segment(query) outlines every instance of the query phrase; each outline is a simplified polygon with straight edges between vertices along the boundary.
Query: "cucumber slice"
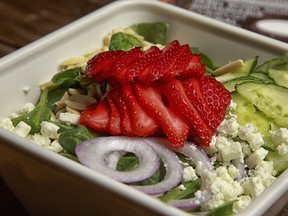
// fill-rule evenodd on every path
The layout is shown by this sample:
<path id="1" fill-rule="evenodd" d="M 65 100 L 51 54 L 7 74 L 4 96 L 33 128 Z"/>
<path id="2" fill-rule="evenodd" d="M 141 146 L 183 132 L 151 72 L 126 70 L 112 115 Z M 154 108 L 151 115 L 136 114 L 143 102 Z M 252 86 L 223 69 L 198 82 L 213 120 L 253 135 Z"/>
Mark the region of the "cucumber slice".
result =
<path id="1" fill-rule="evenodd" d="M 285 56 L 277 58 L 275 58 L 271 60 L 267 61 L 260 65 L 256 67 L 255 71 L 261 71 L 267 74 L 269 69 L 273 69 L 288 70 L 288 55 L 285 55 Z"/>
<path id="2" fill-rule="evenodd" d="M 265 113 L 268 117 L 273 119 L 280 127 L 288 127 L 288 100 L 285 99 L 288 97 L 288 89 L 284 87 L 273 84 L 267 84 L 251 82 L 247 82 L 240 84 L 236 85 L 236 91 L 248 100 L 261 111 Z"/>
<path id="3" fill-rule="evenodd" d="M 269 77 L 271 77 L 277 85 L 278 85 L 288 88 L 288 69 L 286 70 L 269 69 L 268 72 Z"/>
<path id="4" fill-rule="evenodd" d="M 236 78 L 235 79 L 228 81 L 224 83 L 224 87 L 229 91 L 231 92 L 235 91 L 235 86 L 238 84 L 240 84 L 244 82 L 248 82 L 252 81 L 257 82 L 261 82 L 263 81 L 259 79 L 251 76 L 246 76 L 242 77 Z"/>
<path id="5" fill-rule="evenodd" d="M 287 169 L 288 169 L 288 154 L 282 155 L 281 155 L 277 152 L 269 152 L 265 159 L 265 160 L 272 161 L 273 161 L 274 168 L 276 172 L 276 176 L 278 176 Z"/>
<path id="6" fill-rule="evenodd" d="M 251 73 L 250 72 L 250 76 L 263 80 L 265 82 L 270 83 L 274 83 L 273 79 L 272 79 L 267 75 L 268 74 L 260 71 L 256 71 Z"/>
<path id="7" fill-rule="evenodd" d="M 246 125 L 247 123 L 251 123 L 257 127 L 259 132 L 261 132 L 263 136 L 263 139 L 265 143 L 263 147 L 269 150 L 275 151 L 275 146 L 271 139 L 271 137 L 269 131 L 271 128 L 271 123 L 270 125 L 271 120 L 262 112 L 257 109 L 251 102 L 244 97 L 239 94 L 238 92 L 234 91 L 232 94 L 233 101 L 237 104 L 237 108 L 235 112 L 236 116 L 237 114 L 237 119 L 238 123 L 242 126 Z"/>

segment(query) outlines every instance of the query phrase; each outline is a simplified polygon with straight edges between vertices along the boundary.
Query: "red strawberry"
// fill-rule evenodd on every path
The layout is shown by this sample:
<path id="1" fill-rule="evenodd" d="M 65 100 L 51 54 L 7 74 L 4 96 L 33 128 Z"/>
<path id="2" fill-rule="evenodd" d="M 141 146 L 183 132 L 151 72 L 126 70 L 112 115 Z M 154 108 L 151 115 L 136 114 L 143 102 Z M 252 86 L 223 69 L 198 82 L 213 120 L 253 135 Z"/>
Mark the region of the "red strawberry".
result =
<path id="1" fill-rule="evenodd" d="M 201 115 L 203 119 L 208 125 L 212 130 L 215 130 L 219 125 L 223 119 L 223 118 L 219 116 L 219 112 L 214 112 L 210 106 L 205 102 L 205 98 L 204 98 L 200 80 L 201 79 L 193 77 L 195 78 L 186 79 L 182 81 L 183 86 L 187 96 L 192 104 L 195 108 Z"/>
<path id="2" fill-rule="evenodd" d="M 115 103 L 118 108 L 120 114 L 120 118 L 121 134 L 124 135 L 130 136 L 134 136 L 134 133 L 131 120 L 130 111 L 128 108 L 128 104 L 127 103 L 124 99 L 121 92 L 119 91 L 120 89 L 118 88 L 116 88 L 109 92 L 109 97 L 111 96 L 113 99 Z"/>
<path id="3" fill-rule="evenodd" d="M 133 62 L 127 69 L 127 70 L 125 74 L 125 79 L 128 81 L 134 81 L 136 77 L 140 74 L 150 65 L 156 61 L 162 52 L 157 46 L 152 46 L 147 50 L 145 51 L 143 56 Z"/>
<path id="4" fill-rule="evenodd" d="M 142 105 L 144 109 L 156 119 L 157 119 L 169 141 L 174 148 L 179 148 L 183 147 L 185 139 L 187 139 L 190 127 L 189 125 L 176 110 L 172 101 L 167 101 L 167 98 L 163 97 L 163 93 L 160 89 L 164 86 L 149 85 L 145 85 L 141 83 L 135 83 L 135 92 L 141 105 Z"/>
<path id="5" fill-rule="evenodd" d="M 181 56 L 180 62 L 174 67 L 178 67 L 179 64 L 180 68 L 184 66 L 182 65 L 185 65 L 185 69 L 182 70 L 178 77 L 182 79 L 185 78 L 196 77 L 200 77 L 204 74 L 206 70 L 206 66 L 202 62 L 201 56 L 197 54 L 192 54 L 188 45 L 184 45 L 186 50 Z M 185 58 L 189 59 L 189 60 L 188 64 L 181 59 L 185 59 Z M 189 52 L 188 50 L 189 48 Z"/>
<path id="6" fill-rule="evenodd" d="M 121 91 L 123 98 L 128 106 L 130 113 L 132 125 L 132 131 L 133 129 L 135 135 L 138 136 L 145 137 L 153 134 L 159 129 L 159 125 L 157 121 L 150 116 L 146 110 L 144 110 L 137 100 L 134 91 L 132 84 L 127 84 L 122 87 L 120 91 Z"/>
<path id="7" fill-rule="evenodd" d="M 138 77 L 138 79 L 142 81 L 142 82 L 151 83 L 161 78 L 171 66 L 178 58 L 181 52 L 181 47 L 178 41 L 174 40 L 165 47 L 162 51 L 162 53 L 159 57 L 157 61 L 153 64 L 147 67 Z"/>
<path id="8" fill-rule="evenodd" d="M 114 100 L 111 96 L 111 93 L 108 97 L 108 101 L 109 107 L 111 111 L 111 114 L 107 128 L 107 131 L 112 135 L 121 135 L 121 125 L 120 120 L 121 118 L 119 110 Z"/>
<path id="9" fill-rule="evenodd" d="M 127 73 L 127 68 L 134 60 L 138 60 L 140 57 L 144 55 L 144 54 L 139 47 L 136 47 L 120 55 L 117 61 L 110 70 L 112 71 L 111 75 L 112 76 L 108 77 L 108 82 L 112 85 L 116 85 L 120 83 L 124 83 L 126 82 L 125 77 L 126 71 Z"/>
<path id="10" fill-rule="evenodd" d="M 230 105 L 231 99 L 231 95 L 229 91 L 219 82 L 214 78 L 210 76 L 203 76 L 201 79 L 201 85 L 200 83 L 203 93 L 203 98 L 204 96 L 206 102 L 212 109 L 213 110 L 217 112 L 225 112 L 226 108 Z"/>
<path id="11" fill-rule="evenodd" d="M 79 124 L 82 124 L 93 129 L 97 131 L 106 132 L 107 132 L 107 128 L 109 121 L 110 115 L 110 111 L 108 101 L 106 97 L 105 99 L 101 101 L 96 105 L 98 106 L 93 105 L 89 106 L 89 108 L 83 112 L 82 113 L 80 117 Z"/>
<path id="12" fill-rule="evenodd" d="M 103 81 L 105 79 L 110 75 L 109 70 L 110 72 L 110 69 L 116 61 L 118 57 L 124 53 L 124 51 L 118 50 L 116 51 L 108 51 L 102 52 L 96 55 L 91 59 L 88 62 L 86 68 L 85 75 L 89 77 L 93 77 L 96 83 L 97 82 Z"/>
<path id="13" fill-rule="evenodd" d="M 165 89 L 166 96 L 170 98 L 170 100 L 175 102 L 177 108 L 182 115 L 186 117 L 187 121 L 192 125 L 196 133 L 200 139 L 202 144 L 208 146 L 209 146 L 212 137 L 214 132 L 203 119 L 202 114 L 199 110 L 196 109 L 187 96 L 184 88 L 180 80 L 172 79 L 174 80 L 172 80 L 166 84 Z"/>

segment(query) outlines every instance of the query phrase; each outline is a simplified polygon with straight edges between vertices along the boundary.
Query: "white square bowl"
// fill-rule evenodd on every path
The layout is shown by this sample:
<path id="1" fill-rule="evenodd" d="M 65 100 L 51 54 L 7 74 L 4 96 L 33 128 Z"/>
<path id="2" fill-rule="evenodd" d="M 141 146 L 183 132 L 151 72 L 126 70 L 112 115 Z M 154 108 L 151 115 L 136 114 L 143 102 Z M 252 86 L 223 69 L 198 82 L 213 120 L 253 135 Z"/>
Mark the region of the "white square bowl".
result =
<path id="1" fill-rule="evenodd" d="M 198 47 L 219 65 L 235 59 L 259 56 L 259 62 L 288 52 L 288 44 L 216 21 L 212 19 L 163 3 L 151 1 L 118 1 L 102 8 L 43 38 L 11 54 L 0 59 L 0 101 L 2 101 L 0 119 L 15 111 L 22 104 L 29 102 L 37 102 L 39 95 L 38 85 L 50 79 L 56 73 L 59 63 L 70 57 L 77 57 L 101 45 L 103 37 L 115 27 L 126 27 L 132 24 L 142 22 L 162 21 L 170 23 L 169 39 L 177 39 L 182 43 L 188 43 L 194 47 Z M 123 184 L 110 179 L 79 164 L 8 132 L 0 129 L 0 174 L 10 187 L 23 205 L 31 215 L 131 215 L 188 215 L 184 211 L 180 211 Z M 288 189 L 288 172 L 286 171 L 240 215 L 261 215 Z M 31 88 L 28 94 L 24 94 L 23 90 L 26 86 Z"/>

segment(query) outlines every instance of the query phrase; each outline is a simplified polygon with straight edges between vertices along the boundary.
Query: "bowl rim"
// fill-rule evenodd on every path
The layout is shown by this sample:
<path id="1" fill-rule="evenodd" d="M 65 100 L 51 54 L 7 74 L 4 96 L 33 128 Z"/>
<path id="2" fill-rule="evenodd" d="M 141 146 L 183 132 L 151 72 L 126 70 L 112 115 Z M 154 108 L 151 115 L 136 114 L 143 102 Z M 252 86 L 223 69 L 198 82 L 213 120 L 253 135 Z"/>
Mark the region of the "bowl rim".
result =
<path id="1" fill-rule="evenodd" d="M 211 27 L 217 25 L 217 28 L 231 34 L 236 34 L 249 40 L 254 41 L 272 49 L 282 50 L 283 53 L 288 52 L 288 44 L 266 36 L 233 26 L 193 12 L 165 3 L 157 1 L 149 1 L 141 0 L 137 1 L 128 0 L 113 2 L 93 12 L 88 14 L 57 30 L 5 56 L 0 59 L 0 69 L 1 71 L 16 61 L 20 61 L 28 55 L 43 49 L 77 31 L 92 23 L 97 18 L 105 16 L 109 13 L 129 7 L 155 8 L 163 10 L 167 12 L 180 14 L 180 16 L 191 19 L 195 19 L 199 22 Z M 126 185 L 109 178 L 101 174 L 87 168 L 62 156 L 49 151 L 8 131 L 0 128 L 0 137 L 1 143 L 15 150 L 25 154 L 35 159 L 39 160 L 43 163 L 63 172 L 64 171 L 68 174 L 77 179 L 102 186 L 108 189 L 123 195 L 132 200 L 136 201 L 144 206 L 162 214 L 173 213 L 180 215 L 191 215 L 184 212 L 159 201 L 155 201 L 155 199 Z M 257 209 L 254 205 L 250 205 L 242 212 L 238 215 L 243 215 L 249 211 L 249 215 L 253 212 L 256 215 L 264 213 L 273 203 L 269 198 L 269 194 L 277 192 L 277 199 L 288 189 L 288 171 L 286 170 L 274 183 L 257 198 L 253 202 L 260 206 L 261 210 Z"/>

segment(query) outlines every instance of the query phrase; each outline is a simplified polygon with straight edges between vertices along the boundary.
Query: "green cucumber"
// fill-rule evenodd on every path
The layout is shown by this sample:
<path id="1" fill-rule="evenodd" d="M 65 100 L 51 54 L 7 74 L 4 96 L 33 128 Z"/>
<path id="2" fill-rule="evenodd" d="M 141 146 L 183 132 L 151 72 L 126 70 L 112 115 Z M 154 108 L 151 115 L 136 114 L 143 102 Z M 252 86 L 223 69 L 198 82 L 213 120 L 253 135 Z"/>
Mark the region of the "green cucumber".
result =
<path id="1" fill-rule="evenodd" d="M 257 64 L 258 58 L 258 56 L 251 58 L 244 61 L 244 65 L 236 70 L 232 70 L 232 71 L 219 76 L 214 77 L 219 81 L 222 82 L 227 82 L 225 81 L 231 80 L 235 78 L 241 77 L 245 77 L 247 76 L 253 71 Z"/>
<path id="2" fill-rule="evenodd" d="M 287 169 L 288 169 L 288 153 L 284 155 L 281 155 L 277 152 L 269 152 L 265 159 L 265 160 L 272 161 L 273 161 L 274 168 L 276 172 L 276 176 L 278 176 Z"/>
<path id="3" fill-rule="evenodd" d="M 246 82 L 241 84 L 236 85 L 236 91 L 241 95 L 247 99 L 258 109 L 266 114 L 270 118 L 274 120 L 280 127 L 288 127 L 288 100 L 284 100 L 288 97 L 288 89 L 284 87 L 274 84 L 270 84 L 250 82 Z"/>
<path id="4" fill-rule="evenodd" d="M 270 69 L 269 68 L 268 73 L 269 77 L 271 77 L 277 85 L 278 85 L 288 88 L 288 69 L 286 70 Z"/>
<path id="5" fill-rule="evenodd" d="M 233 101 L 237 104 L 237 107 L 235 113 L 237 116 L 237 120 L 240 125 L 243 126 L 248 123 L 251 123 L 258 128 L 258 131 L 262 133 L 265 144 L 262 146 L 265 148 L 273 151 L 275 150 L 275 146 L 271 139 L 270 134 L 269 132 L 271 128 L 271 123 L 270 125 L 271 120 L 262 112 L 255 107 L 249 100 L 239 94 L 238 92 L 234 91 L 232 94 Z"/>
<path id="6" fill-rule="evenodd" d="M 248 75 L 262 80 L 265 82 L 270 83 L 274 83 L 273 79 L 271 79 L 269 75 L 266 75 L 268 74 L 260 71 L 254 71 Z"/>
<path id="7" fill-rule="evenodd" d="M 238 84 L 240 84 L 244 82 L 250 82 L 250 81 L 254 82 L 252 81 L 259 82 L 257 81 L 262 82 L 261 79 L 256 78 L 251 76 L 243 76 L 245 77 L 241 77 L 233 79 L 224 83 L 224 87 L 229 91 L 231 92 L 235 91 L 235 86 Z"/>
<path id="8" fill-rule="evenodd" d="M 256 67 L 255 71 L 261 71 L 265 73 L 268 73 L 269 68 L 270 69 L 287 70 L 288 70 L 288 55 L 285 55 L 285 56 L 272 59 L 267 61 L 260 65 Z"/>

